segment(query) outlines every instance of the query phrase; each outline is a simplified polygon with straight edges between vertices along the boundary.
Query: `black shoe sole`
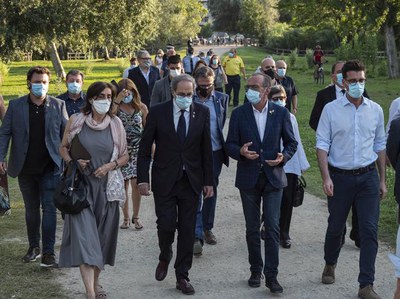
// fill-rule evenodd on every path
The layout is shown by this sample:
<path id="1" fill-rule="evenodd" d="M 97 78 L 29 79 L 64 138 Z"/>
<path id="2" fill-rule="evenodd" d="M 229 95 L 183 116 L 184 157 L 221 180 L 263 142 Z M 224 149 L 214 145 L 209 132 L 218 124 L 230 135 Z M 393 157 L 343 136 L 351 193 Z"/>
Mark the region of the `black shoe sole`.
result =
<path id="1" fill-rule="evenodd" d="M 176 289 L 181 291 L 183 294 L 187 295 L 191 295 L 195 294 L 195 293 L 194 289 L 192 292 L 183 292 L 181 288 L 178 286 L 176 286 Z"/>
<path id="2" fill-rule="evenodd" d="M 254 288 L 259 287 L 261 286 L 261 282 L 257 283 L 253 283 L 249 282 L 248 283 L 249 286 Z"/>

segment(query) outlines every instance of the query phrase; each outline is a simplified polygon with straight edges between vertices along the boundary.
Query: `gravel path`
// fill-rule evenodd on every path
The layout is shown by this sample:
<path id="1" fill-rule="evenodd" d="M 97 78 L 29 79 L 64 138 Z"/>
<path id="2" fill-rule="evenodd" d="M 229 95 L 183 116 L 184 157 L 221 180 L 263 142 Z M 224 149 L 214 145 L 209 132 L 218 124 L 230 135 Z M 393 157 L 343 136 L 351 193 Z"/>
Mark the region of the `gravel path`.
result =
<path id="1" fill-rule="evenodd" d="M 234 186 L 236 162 L 231 160 L 230 168 L 224 167 L 221 175 L 214 232 L 219 241 L 216 246 L 205 245 L 202 257 L 194 258 L 190 278 L 197 293 L 191 298 L 251 298 L 282 297 L 294 299 L 357 298 L 358 287 L 357 283 L 359 251 L 348 237 L 342 250 L 336 270 L 336 283 L 332 285 L 323 285 L 320 281 L 324 264 L 323 255 L 323 247 L 328 215 L 326 201 L 306 193 L 303 205 L 294 209 L 291 232 L 292 249 L 280 249 L 279 281 L 284 288 L 284 293 L 279 296 L 271 295 L 263 285 L 259 288 L 251 288 L 246 284 L 250 274 L 246 248 L 244 218 L 238 190 Z M 101 282 L 108 294 L 108 298 L 183 298 L 181 292 L 175 289 L 175 279 L 173 266 L 171 264 L 169 274 L 163 282 L 156 281 L 154 277 L 159 252 L 155 220 L 153 197 L 143 197 L 140 215 L 145 229 L 136 232 L 132 227 L 127 230 L 120 230 L 115 267 L 107 267 L 101 276 Z M 395 287 L 394 270 L 387 257 L 390 248 L 380 242 L 376 265 L 376 274 L 375 289 L 383 299 L 392 299 Z M 83 285 L 78 268 L 60 270 L 59 280 L 63 285 L 70 298 L 85 298 Z M 219 55 L 229 48 L 221 47 L 217 50 Z"/>

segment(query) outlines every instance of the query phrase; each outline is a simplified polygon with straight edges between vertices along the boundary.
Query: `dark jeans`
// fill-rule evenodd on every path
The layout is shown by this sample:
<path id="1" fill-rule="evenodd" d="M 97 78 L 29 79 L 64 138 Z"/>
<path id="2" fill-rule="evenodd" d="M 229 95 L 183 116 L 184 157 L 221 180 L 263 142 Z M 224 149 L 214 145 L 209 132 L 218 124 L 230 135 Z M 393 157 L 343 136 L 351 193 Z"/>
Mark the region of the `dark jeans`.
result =
<path id="1" fill-rule="evenodd" d="M 291 220 L 292 216 L 293 206 L 293 202 L 296 191 L 297 183 L 298 178 L 296 174 L 288 173 L 286 175 L 288 183 L 287 187 L 284 188 L 280 210 L 280 219 L 279 223 L 280 227 L 280 240 L 289 240 L 290 238 L 289 233 Z"/>
<path id="2" fill-rule="evenodd" d="M 25 217 L 30 248 L 40 247 L 40 226 L 42 230 L 42 245 L 44 254 L 54 254 L 54 249 L 56 229 L 56 210 L 53 199 L 53 194 L 60 177 L 52 172 L 48 172 L 41 175 L 19 175 L 18 178 L 19 185 L 23 198 L 25 206 Z M 40 206 L 42 209 L 42 221 L 41 219 Z"/>
<path id="3" fill-rule="evenodd" d="M 173 188 L 168 196 L 163 196 L 155 195 L 155 207 L 157 219 L 157 225 L 160 251 L 159 260 L 169 263 L 172 258 L 172 245 L 174 240 L 176 228 L 178 232 L 177 243 L 177 253 L 174 268 L 175 266 L 176 277 L 178 281 L 182 278 L 188 279 L 188 272 L 192 265 L 193 254 L 194 232 L 199 195 L 194 192 L 185 171 L 182 178 L 176 182 Z"/>
<path id="4" fill-rule="evenodd" d="M 240 75 L 236 75 L 234 76 L 227 76 L 228 85 L 227 83 L 225 86 L 225 93 L 229 95 L 229 104 L 231 101 L 231 92 L 233 88 L 233 104 L 235 107 L 238 106 L 239 102 L 239 93 L 241 85 Z"/>
<path id="5" fill-rule="evenodd" d="M 195 238 L 203 241 L 203 230 L 212 230 L 214 226 L 215 213 L 217 197 L 217 189 L 219 182 L 219 178 L 223 164 L 224 154 L 223 150 L 213 151 L 213 167 L 214 179 L 213 186 L 214 196 L 206 199 L 203 202 L 202 195 L 200 199 L 201 202 L 198 207 L 196 221 Z"/>
<path id="6" fill-rule="evenodd" d="M 240 191 L 246 224 L 246 238 L 249 256 L 250 272 L 264 272 L 266 279 L 274 278 L 278 275 L 279 255 L 279 226 L 280 210 L 282 195 L 282 189 L 276 189 L 269 183 L 264 173 L 260 173 L 256 184 L 254 188 L 246 190 L 241 189 Z M 263 213 L 265 228 L 265 240 L 264 244 L 265 254 L 265 265 L 263 271 L 263 260 L 261 254 L 260 221 L 260 209 L 261 199 L 263 203 Z"/>
<path id="7" fill-rule="evenodd" d="M 345 226 L 348 214 L 353 203 L 357 211 L 359 227 L 360 247 L 360 259 L 359 263 L 360 271 L 358 279 L 361 288 L 374 282 L 375 267 L 375 263 L 378 246 L 377 236 L 380 207 L 379 190 L 379 180 L 376 168 L 375 169 L 363 174 L 354 176 L 348 174 L 330 173 L 334 186 L 334 197 L 328 197 L 328 204 L 329 216 L 324 248 L 325 254 L 324 258 L 327 264 L 332 265 L 336 264 L 341 250 L 341 241 L 343 230 Z"/>

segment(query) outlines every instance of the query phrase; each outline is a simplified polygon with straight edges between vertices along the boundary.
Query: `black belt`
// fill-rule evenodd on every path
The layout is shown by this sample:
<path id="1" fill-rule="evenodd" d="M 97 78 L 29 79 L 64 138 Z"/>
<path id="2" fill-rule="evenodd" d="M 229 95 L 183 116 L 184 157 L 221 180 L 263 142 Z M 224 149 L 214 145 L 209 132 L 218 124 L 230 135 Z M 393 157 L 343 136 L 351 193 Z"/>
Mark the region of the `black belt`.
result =
<path id="1" fill-rule="evenodd" d="M 241 75 L 239 74 L 235 75 L 227 75 L 227 77 L 237 77 Z"/>
<path id="2" fill-rule="evenodd" d="M 332 172 L 343 174 L 354 175 L 354 176 L 363 174 L 375 169 L 375 163 L 373 163 L 369 165 L 368 166 L 356 169 L 348 170 L 337 168 L 330 165 L 328 165 L 329 170 Z"/>

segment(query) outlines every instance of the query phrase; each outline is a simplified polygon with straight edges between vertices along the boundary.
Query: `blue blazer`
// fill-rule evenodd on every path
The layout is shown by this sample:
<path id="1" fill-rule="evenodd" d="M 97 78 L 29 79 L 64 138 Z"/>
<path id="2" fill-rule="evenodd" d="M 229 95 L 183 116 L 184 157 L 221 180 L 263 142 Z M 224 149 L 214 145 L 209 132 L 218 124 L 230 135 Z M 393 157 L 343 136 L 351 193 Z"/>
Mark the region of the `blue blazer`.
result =
<path id="1" fill-rule="evenodd" d="M 21 171 L 23 167 L 28 149 L 30 129 L 29 122 L 29 110 L 28 95 L 14 100 L 10 101 L 4 120 L 0 129 L 0 161 L 5 161 L 10 140 L 12 140 L 8 165 L 8 174 L 12 177 L 17 177 Z M 45 106 L 45 138 L 46 146 L 51 157 L 54 162 L 58 167 L 58 171 L 54 171 L 56 175 L 61 172 L 62 160 L 59 153 L 59 149 L 68 117 L 66 110 L 65 102 L 59 99 L 47 95 Z"/>
<path id="2" fill-rule="evenodd" d="M 134 68 L 129 71 L 128 78 L 132 80 L 135 84 L 141 97 L 141 101 L 146 105 L 149 110 L 150 106 L 150 101 L 152 92 L 156 81 L 160 79 L 160 73 L 158 68 L 153 66 L 150 66 L 149 83 L 147 83 L 147 82 L 141 71 L 139 67 Z"/>
<path id="3" fill-rule="evenodd" d="M 283 166 L 293 155 L 297 149 L 297 142 L 295 139 L 290 118 L 290 112 L 285 108 L 268 102 L 268 113 L 265 131 L 263 139 L 260 138 L 253 112 L 252 104 L 247 103 L 233 110 L 230 121 L 230 124 L 226 144 L 229 156 L 238 161 L 235 185 L 237 188 L 245 190 L 253 188 L 257 182 L 261 167 L 272 186 L 279 189 L 287 186 L 287 181 Z M 240 149 L 244 144 L 249 142 L 254 142 L 248 149 L 258 153 L 260 158 L 253 160 L 249 160 L 240 154 Z M 284 162 L 277 166 L 273 167 L 269 166 L 264 160 L 274 160 L 280 151 L 284 157 Z M 281 148 L 281 139 L 283 142 L 283 151 Z"/>

